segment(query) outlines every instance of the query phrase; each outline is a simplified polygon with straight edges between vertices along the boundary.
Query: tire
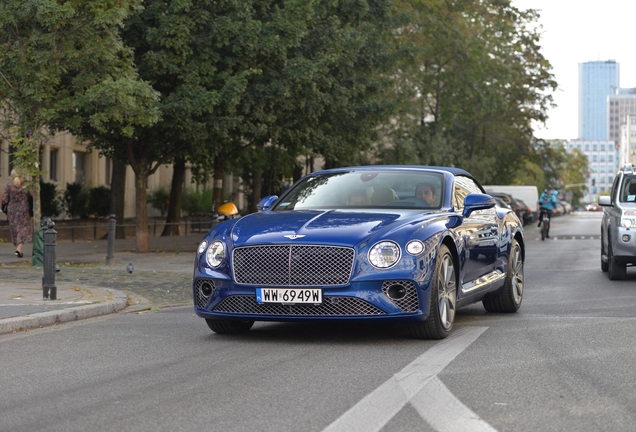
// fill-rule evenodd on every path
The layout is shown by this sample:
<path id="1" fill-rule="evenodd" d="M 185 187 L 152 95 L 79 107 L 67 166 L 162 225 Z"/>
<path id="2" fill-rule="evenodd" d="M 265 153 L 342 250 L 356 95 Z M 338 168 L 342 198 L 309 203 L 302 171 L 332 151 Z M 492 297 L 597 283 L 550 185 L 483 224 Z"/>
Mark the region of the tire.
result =
<path id="1" fill-rule="evenodd" d="M 508 267 L 503 289 L 495 296 L 485 298 L 482 302 L 483 306 L 488 312 L 503 313 L 515 313 L 519 308 L 523 299 L 524 279 L 524 264 L 522 251 L 518 242 L 515 238 L 512 243 L 508 260 Z"/>
<path id="2" fill-rule="evenodd" d="M 541 240 L 544 241 L 547 235 L 548 229 L 548 221 L 544 221 L 542 222 L 541 235 Z"/>
<path id="3" fill-rule="evenodd" d="M 609 262 L 607 262 L 603 261 L 604 248 L 603 243 L 603 232 L 601 232 L 601 268 L 602 272 L 608 272 L 609 264 Z"/>
<path id="4" fill-rule="evenodd" d="M 608 276 L 610 280 L 621 280 L 625 279 L 627 270 L 626 265 L 615 262 L 613 255 L 610 238 L 608 236 Z"/>
<path id="5" fill-rule="evenodd" d="M 250 330 L 254 323 L 254 321 L 221 320 L 207 319 L 206 318 L 206 322 L 209 328 L 214 332 L 218 334 L 239 334 L 244 333 Z"/>
<path id="6" fill-rule="evenodd" d="M 430 292 L 431 298 L 429 316 L 427 320 L 421 323 L 409 327 L 409 331 L 412 337 L 419 339 L 442 339 L 447 337 L 450 333 L 453 327 L 457 302 L 457 276 L 455 270 L 455 262 L 451 253 L 446 245 L 442 245 L 439 250 L 435 265 L 434 274 L 431 283 Z"/>

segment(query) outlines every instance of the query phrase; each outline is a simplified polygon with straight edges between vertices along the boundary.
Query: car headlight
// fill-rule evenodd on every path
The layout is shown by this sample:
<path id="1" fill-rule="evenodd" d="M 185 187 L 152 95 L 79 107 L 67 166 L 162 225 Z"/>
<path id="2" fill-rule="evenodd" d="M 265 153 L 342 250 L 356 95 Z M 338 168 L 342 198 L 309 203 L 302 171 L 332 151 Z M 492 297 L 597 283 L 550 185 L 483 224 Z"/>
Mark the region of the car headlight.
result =
<path id="1" fill-rule="evenodd" d="M 207 250 L 206 256 L 206 260 L 208 264 L 212 267 L 218 267 L 222 262 L 225 256 L 224 245 L 221 241 L 215 241 L 210 244 Z"/>
<path id="2" fill-rule="evenodd" d="M 421 241 L 417 240 L 414 240 L 407 243 L 406 247 L 406 251 L 410 254 L 416 256 L 420 254 L 424 249 L 424 245 Z"/>
<path id="3" fill-rule="evenodd" d="M 636 226 L 636 220 L 628 218 L 622 218 L 621 221 L 621 225 L 626 228 L 632 228 Z"/>
<path id="4" fill-rule="evenodd" d="M 400 248 L 396 243 L 388 241 L 384 241 L 376 244 L 369 250 L 368 259 L 372 265 L 377 268 L 388 268 L 396 264 L 400 258 L 401 254 Z"/>
<path id="5" fill-rule="evenodd" d="M 197 252 L 199 255 L 203 253 L 207 247 L 208 244 L 206 240 L 203 240 L 200 244 L 197 250 Z"/>
<path id="6" fill-rule="evenodd" d="M 623 227 L 628 228 L 632 228 L 636 226 L 636 211 L 632 210 L 623 210 L 620 225 Z"/>

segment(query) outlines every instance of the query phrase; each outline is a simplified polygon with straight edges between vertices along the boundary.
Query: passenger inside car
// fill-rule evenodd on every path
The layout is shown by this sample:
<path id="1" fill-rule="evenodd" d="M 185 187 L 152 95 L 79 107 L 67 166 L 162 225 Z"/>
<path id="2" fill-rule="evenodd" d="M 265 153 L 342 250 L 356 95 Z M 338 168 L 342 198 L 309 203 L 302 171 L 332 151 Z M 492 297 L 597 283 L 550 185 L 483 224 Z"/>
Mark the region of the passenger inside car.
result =
<path id="1" fill-rule="evenodd" d="M 356 189 L 351 192 L 347 201 L 347 204 L 352 206 L 367 205 L 368 203 L 366 191 L 363 189 Z"/>
<path id="2" fill-rule="evenodd" d="M 397 195 L 394 190 L 384 183 L 381 183 L 374 187 L 373 193 L 371 197 L 371 203 L 375 205 L 383 205 L 395 201 L 399 199 Z"/>

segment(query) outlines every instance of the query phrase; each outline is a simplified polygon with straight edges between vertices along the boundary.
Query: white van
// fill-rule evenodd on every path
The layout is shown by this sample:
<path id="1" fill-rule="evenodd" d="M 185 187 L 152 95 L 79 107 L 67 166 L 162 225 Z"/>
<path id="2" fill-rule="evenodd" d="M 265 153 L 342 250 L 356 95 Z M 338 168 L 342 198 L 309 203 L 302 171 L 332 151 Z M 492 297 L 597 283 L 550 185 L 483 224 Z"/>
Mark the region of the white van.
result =
<path id="1" fill-rule="evenodd" d="M 509 194 L 516 198 L 520 199 L 529 207 L 533 210 L 533 220 L 537 220 L 539 213 L 539 202 L 538 204 L 539 196 L 537 186 L 498 185 L 486 185 L 482 187 L 488 192 L 501 192 Z"/>

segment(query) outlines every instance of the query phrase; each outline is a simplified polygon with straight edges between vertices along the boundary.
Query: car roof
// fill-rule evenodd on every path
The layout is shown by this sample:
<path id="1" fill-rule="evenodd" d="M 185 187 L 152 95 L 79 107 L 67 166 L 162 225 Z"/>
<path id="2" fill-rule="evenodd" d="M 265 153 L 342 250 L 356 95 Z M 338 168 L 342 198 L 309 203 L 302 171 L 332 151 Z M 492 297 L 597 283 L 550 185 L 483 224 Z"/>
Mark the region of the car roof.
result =
<path id="1" fill-rule="evenodd" d="M 403 172 L 408 171 L 424 171 L 444 173 L 444 172 L 449 173 L 454 176 L 464 176 L 468 177 L 477 183 L 483 190 L 483 187 L 480 182 L 476 179 L 467 171 L 463 169 L 454 167 L 431 166 L 415 165 L 367 165 L 365 166 L 353 166 L 336 168 L 318 171 L 311 173 L 310 175 L 336 172 L 355 171 L 369 171 L 382 170 Z"/>

